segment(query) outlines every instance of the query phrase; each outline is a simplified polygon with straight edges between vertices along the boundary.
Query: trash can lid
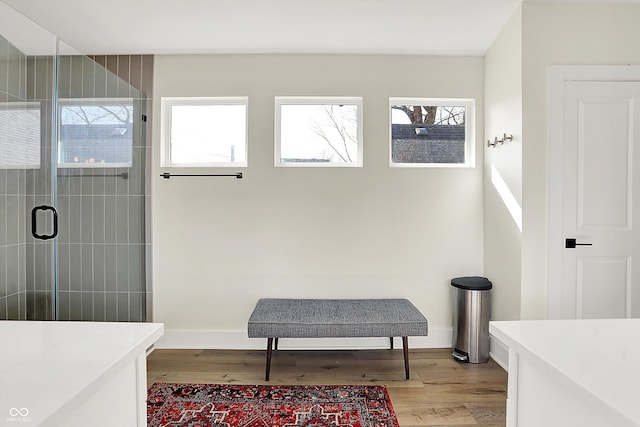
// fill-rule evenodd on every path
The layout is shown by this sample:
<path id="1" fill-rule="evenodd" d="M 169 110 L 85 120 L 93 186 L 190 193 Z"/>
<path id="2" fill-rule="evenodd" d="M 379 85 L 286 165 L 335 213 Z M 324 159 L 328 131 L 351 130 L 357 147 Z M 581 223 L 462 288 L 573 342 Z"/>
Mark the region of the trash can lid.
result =
<path id="1" fill-rule="evenodd" d="M 492 289 L 492 284 L 487 278 L 478 276 L 471 276 L 467 277 L 461 277 L 455 278 L 451 280 L 451 285 L 458 288 L 468 290 L 488 290 Z"/>

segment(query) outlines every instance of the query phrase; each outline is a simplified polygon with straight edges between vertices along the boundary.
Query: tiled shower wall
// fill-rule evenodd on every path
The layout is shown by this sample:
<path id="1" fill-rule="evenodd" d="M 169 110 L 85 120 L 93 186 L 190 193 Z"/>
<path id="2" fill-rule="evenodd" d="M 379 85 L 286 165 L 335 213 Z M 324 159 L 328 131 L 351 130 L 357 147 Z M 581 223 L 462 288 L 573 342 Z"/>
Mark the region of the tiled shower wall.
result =
<path id="1" fill-rule="evenodd" d="M 134 126 L 133 166 L 129 168 L 84 168 L 62 169 L 58 170 L 59 251 L 58 255 L 59 273 L 59 319 L 66 320 L 144 321 L 149 319 L 147 304 L 151 299 L 150 279 L 146 274 L 150 245 L 147 239 L 149 193 L 145 175 L 150 158 L 150 137 L 145 137 L 147 123 L 137 120 Z M 53 60 L 49 57 L 27 57 L 0 37 L 0 103 L 38 101 L 41 106 L 41 167 L 36 169 L 0 169 L 0 260 L 0 319 L 51 319 L 53 314 L 52 242 L 36 240 L 31 237 L 30 211 L 33 206 L 44 204 L 51 205 L 51 95 L 53 87 Z M 134 88 L 98 64 L 103 63 L 140 89 L 151 91 L 153 56 L 90 58 L 84 57 L 67 57 L 60 60 L 59 98 L 134 98 L 135 110 L 138 120 L 143 114 L 150 118 L 146 99 Z"/>
<path id="2" fill-rule="evenodd" d="M 148 174 L 151 172 L 152 155 L 151 151 L 152 143 L 151 133 L 153 116 L 152 111 L 153 99 L 153 71 L 154 59 L 153 55 L 99 55 L 89 57 L 103 67 L 146 95 L 146 107 L 147 117 L 145 139 L 145 166 L 146 176 L 144 194 L 145 218 L 144 216 L 145 228 L 144 232 L 145 238 L 144 258 L 146 284 L 145 288 L 146 306 L 146 321 L 152 321 L 152 263 L 151 218 L 152 214 L 151 205 L 151 180 Z"/>
<path id="3" fill-rule="evenodd" d="M 24 169 L 0 169 L 0 236 L 0 319 L 22 320 L 26 319 L 26 233 L 25 196 L 26 174 Z M 6 109 L 9 102 L 26 102 L 26 70 L 27 59 L 25 55 L 0 36 L 0 109 Z M 3 132 L 2 123 L 0 123 L 0 132 Z"/>

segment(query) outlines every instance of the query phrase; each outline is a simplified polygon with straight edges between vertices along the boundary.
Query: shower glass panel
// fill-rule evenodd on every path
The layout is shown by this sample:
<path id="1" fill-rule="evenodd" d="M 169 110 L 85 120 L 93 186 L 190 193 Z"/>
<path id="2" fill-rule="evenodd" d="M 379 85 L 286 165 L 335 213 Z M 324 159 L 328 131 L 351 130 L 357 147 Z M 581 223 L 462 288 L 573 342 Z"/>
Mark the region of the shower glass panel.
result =
<path id="1" fill-rule="evenodd" d="M 145 95 L 88 57 L 57 55 L 58 39 L 46 40 L 47 46 L 17 47 L 15 34 L 0 37 L 0 214 L 0 319 L 29 320 L 146 321 L 145 224 Z"/>
<path id="2" fill-rule="evenodd" d="M 56 205 L 52 189 L 52 175 L 54 168 L 51 161 L 53 151 L 51 142 L 56 139 L 54 123 L 55 99 L 55 56 L 26 56 L 26 77 L 27 99 L 39 106 L 40 113 L 39 140 L 39 162 L 36 167 L 25 170 L 25 177 L 24 230 L 19 230 L 25 241 L 25 263 L 22 267 L 25 271 L 26 284 L 25 293 L 26 298 L 24 307 L 26 320 L 55 320 L 56 287 L 55 278 L 55 249 L 56 243 L 54 239 L 34 239 L 33 233 L 49 236 L 53 234 L 52 212 L 48 208 Z M 38 207 L 48 207 L 34 211 L 35 228 L 31 222 L 33 209 Z"/>
<path id="3" fill-rule="evenodd" d="M 58 114 L 59 129 L 56 162 L 56 175 L 59 237 L 58 242 L 58 319 L 63 320 L 115 321 L 142 321 L 146 319 L 145 304 L 145 246 L 144 223 L 145 189 L 144 181 L 145 163 L 144 110 L 146 103 L 145 95 L 86 56 L 61 56 L 59 61 Z"/>

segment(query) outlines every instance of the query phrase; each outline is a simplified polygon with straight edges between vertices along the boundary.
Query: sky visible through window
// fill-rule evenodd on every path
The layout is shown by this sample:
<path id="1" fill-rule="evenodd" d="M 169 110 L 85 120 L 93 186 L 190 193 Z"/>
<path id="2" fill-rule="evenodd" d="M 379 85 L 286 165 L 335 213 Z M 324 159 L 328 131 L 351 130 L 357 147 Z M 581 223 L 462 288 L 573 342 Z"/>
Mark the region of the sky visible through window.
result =
<path id="1" fill-rule="evenodd" d="M 445 125 L 460 125 L 465 123 L 466 107 L 464 106 L 450 106 L 422 106 L 423 114 L 428 109 L 435 109 L 435 114 L 431 117 L 432 121 L 430 123 L 425 115 L 422 118 L 426 124 Z M 403 111 L 403 108 L 411 110 L 416 107 L 413 105 L 391 105 L 391 118 L 392 124 L 410 124 L 413 122 L 407 112 Z"/>
<path id="2" fill-rule="evenodd" d="M 280 162 L 316 162 L 339 163 L 356 163 L 358 159 L 358 106 L 349 104 L 281 104 L 280 109 Z"/>
<path id="3" fill-rule="evenodd" d="M 391 115 L 392 115 L 391 119 L 393 124 L 411 124 L 411 121 L 408 115 L 402 111 L 394 108 L 392 108 L 391 111 Z"/>
<path id="4" fill-rule="evenodd" d="M 241 163 L 246 162 L 246 105 L 238 104 L 225 105 L 172 105 L 171 110 L 171 162 L 177 164 L 183 163 L 188 164 L 201 163 L 205 164 L 220 163 Z"/>
<path id="5" fill-rule="evenodd" d="M 133 123 L 133 107 L 132 102 L 120 105 L 114 104 L 87 104 L 79 103 L 69 104 L 63 103 L 60 108 L 60 120 L 62 125 L 89 125 L 108 124 L 106 125 Z"/>

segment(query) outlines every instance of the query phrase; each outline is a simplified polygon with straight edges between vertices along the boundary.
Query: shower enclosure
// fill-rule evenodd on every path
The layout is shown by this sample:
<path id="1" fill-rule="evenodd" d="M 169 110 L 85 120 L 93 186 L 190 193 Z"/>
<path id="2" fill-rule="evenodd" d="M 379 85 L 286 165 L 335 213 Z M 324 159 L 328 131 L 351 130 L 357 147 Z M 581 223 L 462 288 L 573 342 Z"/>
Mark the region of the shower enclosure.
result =
<path id="1" fill-rule="evenodd" d="M 147 305 L 145 224 L 146 95 L 85 55 L 60 55 L 60 43 L 57 39 L 43 52 L 32 53 L 17 46 L 9 36 L 0 38 L 0 319 L 17 320 L 147 321 Z"/>

